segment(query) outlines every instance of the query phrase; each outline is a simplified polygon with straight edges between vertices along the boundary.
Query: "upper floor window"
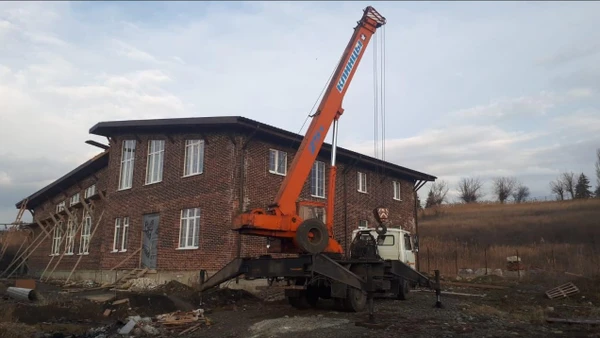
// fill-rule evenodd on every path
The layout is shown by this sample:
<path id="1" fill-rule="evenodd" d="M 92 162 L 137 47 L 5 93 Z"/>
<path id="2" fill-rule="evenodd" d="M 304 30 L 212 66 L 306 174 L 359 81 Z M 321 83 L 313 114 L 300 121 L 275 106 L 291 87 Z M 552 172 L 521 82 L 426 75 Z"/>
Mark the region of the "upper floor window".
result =
<path id="1" fill-rule="evenodd" d="M 73 195 L 70 200 L 70 204 L 71 206 L 76 204 L 80 202 L 80 193 L 77 193 Z"/>
<path id="2" fill-rule="evenodd" d="M 321 161 L 315 161 L 311 173 L 311 194 L 312 196 L 324 198 L 325 196 L 325 163 Z"/>
<path id="3" fill-rule="evenodd" d="M 146 184 L 150 184 L 155 183 L 162 181 L 163 171 L 164 148 L 165 142 L 164 140 L 151 140 L 148 145 L 148 156 L 147 161 L 146 180 Z"/>
<path id="4" fill-rule="evenodd" d="M 367 193 L 367 177 L 365 173 L 359 172 L 358 173 L 358 191 L 360 192 Z"/>
<path id="5" fill-rule="evenodd" d="M 96 193 L 96 185 L 94 184 L 86 188 L 86 189 L 84 193 L 84 198 L 88 198 L 95 195 Z"/>
<path id="6" fill-rule="evenodd" d="M 269 162 L 269 172 L 281 175 L 286 175 L 287 171 L 287 153 L 285 152 L 273 149 L 270 149 Z"/>
<path id="7" fill-rule="evenodd" d="M 64 210 L 66 205 L 65 201 L 63 201 L 59 203 L 56 206 L 56 213 L 58 213 Z"/>
<path id="8" fill-rule="evenodd" d="M 185 151 L 184 176 L 189 176 L 203 173 L 204 147 L 204 140 L 186 140 L 185 145 Z"/>
<path id="9" fill-rule="evenodd" d="M 136 145 L 136 140 L 124 140 L 122 147 L 121 166 L 120 171 L 119 190 L 128 189 L 132 187 L 133 175 L 134 164 Z"/>
<path id="10" fill-rule="evenodd" d="M 393 181 L 393 199 L 401 201 L 401 187 L 400 182 L 397 181 Z"/>

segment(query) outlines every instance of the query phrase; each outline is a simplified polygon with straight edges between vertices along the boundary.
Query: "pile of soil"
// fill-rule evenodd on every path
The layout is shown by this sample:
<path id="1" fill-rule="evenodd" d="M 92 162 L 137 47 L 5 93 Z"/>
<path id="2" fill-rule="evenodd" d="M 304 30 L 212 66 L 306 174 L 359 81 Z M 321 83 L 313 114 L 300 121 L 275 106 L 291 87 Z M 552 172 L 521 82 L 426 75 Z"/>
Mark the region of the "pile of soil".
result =
<path id="1" fill-rule="evenodd" d="M 83 299 L 74 299 L 70 301 L 53 303 L 43 305 L 19 303 L 14 304 L 12 316 L 20 322 L 27 324 L 35 324 L 41 322 L 48 322 L 63 323 L 70 322 L 85 323 L 103 320 L 103 305 Z"/>
<path id="2" fill-rule="evenodd" d="M 174 280 L 172 280 L 167 283 L 159 285 L 160 286 L 150 291 L 154 293 L 159 293 L 169 295 L 173 295 L 181 297 L 188 297 L 194 294 L 194 289 L 184 284 Z"/>
<path id="3" fill-rule="evenodd" d="M 239 289 L 220 288 L 218 289 L 213 289 L 206 291 L 199 295 L 202 306 L 210 308 L 216 308 L 234 304 L 240 305 L 241 304 L 257 303 L 262 301 L 261 299 L 247 291 Z"/>

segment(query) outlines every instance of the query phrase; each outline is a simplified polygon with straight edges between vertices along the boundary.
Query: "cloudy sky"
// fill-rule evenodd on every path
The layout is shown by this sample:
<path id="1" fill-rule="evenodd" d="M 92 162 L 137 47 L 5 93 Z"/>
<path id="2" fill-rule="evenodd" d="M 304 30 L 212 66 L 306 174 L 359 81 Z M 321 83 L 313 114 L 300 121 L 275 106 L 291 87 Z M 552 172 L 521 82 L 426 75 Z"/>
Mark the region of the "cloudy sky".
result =
<path id="1" fill-rule="evenodd" d="M 141 2 L 0 2 L 0 223 L 12 221 L 16 214 L 14 203 L 41 188 L 97 153 L 98 149 L 83 143 L 86 139 L 105 140 L 88 134 L 89 128 L 99 121 L 197 116 L 242 115 L 298 133 L 348 40 L 367 3 L 251 2 L 185 2 L 179 3 Z M 477 176 L 486 179 L 500 175 L 516 176 L 531 188 L 532 196 L 550 196 L 548 182 L 566 169 L 593 176 L 594 151 L 600 144 L 600 2 L 436 2 L 377 2 L 375 7 L 389 20 L 385 28 L 386 86 L 386 160 L 434 175 L 451 183 L 451 188 L 460 177 Z M 371 43 L 343 102 L 346 111 L 340 122 L 340 145 L 367 154 L 373 154 L 373 47 Z M 492 187 L 488 180 L 484 188 L 488 193 Z"/>

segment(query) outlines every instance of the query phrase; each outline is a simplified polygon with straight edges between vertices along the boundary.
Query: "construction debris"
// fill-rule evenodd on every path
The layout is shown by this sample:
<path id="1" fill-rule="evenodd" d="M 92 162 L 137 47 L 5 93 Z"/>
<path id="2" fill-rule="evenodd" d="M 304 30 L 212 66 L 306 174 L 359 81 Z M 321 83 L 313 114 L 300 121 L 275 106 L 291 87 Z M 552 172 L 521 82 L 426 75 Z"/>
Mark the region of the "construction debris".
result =
<path id="1" fill-rule="evenodd" d="M 204 316 L 204 309 L 198 309 L 188 312 L 176 311 L 171 313 L 163 314 L 156 316 L 158 322 L 164 325 L 180 325 L 198 321 L 201 320 L 206 322 L 208 320 Z"/>
<path id="2" fill-rule="evenodd" d="M 567 283 L 546 291 L 546 294 L 549 299 L 564 298 L 574 294 L 579 293 L 579 289 L 571 282 Z"/>
<path id="3" fill-rule="evenodd" d="M 578 319 L 552 318 L 546 318 L 546 321 L 550 323 L 556 323 L 577 324 L 583 324 L 596 325 L 600 325 L 600 319 Z"/>
<path id="4" fill-rule="evenodd" d="M 117 300 L 112 303 L 112 305 L 117 305 L 129 302 L 129 298 L 127 298 L 123 299 Z"/>
<path id="5" fill-rule="evenodd" d="M 15 287 L 8 287 L 6 291 L 9 297 L 19 300 L 34 301 L 38 300 L 38 296 L 34 289 L 30 289 Z"/>

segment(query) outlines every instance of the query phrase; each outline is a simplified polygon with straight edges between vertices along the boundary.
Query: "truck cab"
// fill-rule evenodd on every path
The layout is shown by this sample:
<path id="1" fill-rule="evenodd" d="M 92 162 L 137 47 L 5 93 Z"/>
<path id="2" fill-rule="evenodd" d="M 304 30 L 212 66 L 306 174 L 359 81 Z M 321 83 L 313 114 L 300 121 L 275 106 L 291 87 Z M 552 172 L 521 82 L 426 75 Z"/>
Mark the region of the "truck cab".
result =
<path id="1" fill-rule="evenodd" d="M 378 234 L 375 228 L 360 227 L 352 232 L 352 239 L 354 239 L 358 233 L 368 230 L 373 237 L 377 240 L 377 244 L 379 255 L 384 260 L 400 261 L 416 270 L 416 264 L 415 253 L 418 252 L 418 245 L 416 236 L 411 236 L 410 232 L 397 228 L 388 228 L 384 235 L 378 235 Z"/>

